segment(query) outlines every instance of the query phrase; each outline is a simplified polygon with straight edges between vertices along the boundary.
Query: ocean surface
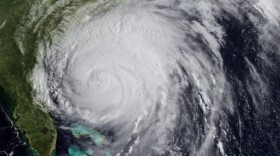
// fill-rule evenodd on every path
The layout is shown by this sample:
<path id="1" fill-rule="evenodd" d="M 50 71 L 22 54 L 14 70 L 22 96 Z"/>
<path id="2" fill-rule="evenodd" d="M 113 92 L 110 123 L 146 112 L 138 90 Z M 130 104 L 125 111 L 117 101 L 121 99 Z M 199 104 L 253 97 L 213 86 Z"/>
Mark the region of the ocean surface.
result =
<path id="1" fill-rule="evenodd" d="M 245 156 L 280 156 L 280 1 L 250 0 L 198 0 L 132 0 L 124 1 L 118 0 L 82 1 L 60 0 L 55 2 L 42 1 L 30 4 L 30 10 L 25 23 L 19 28 L 31 27 L 37 34 L 36 46 L 37 62 L 28 79 L 34 90 L 34 100 L 47 109 L 54 120 L 57 131 L 56 155 L 61 156 L 95 155 L 100 156 L 209 156 L 213 155 L 222 156 L 240 155 Z M 0 155 L 28 155 L 28 147 L 18 136 L 18 131 L 9 118 L 10 114 L 4 104 L 0 111 Z"/>

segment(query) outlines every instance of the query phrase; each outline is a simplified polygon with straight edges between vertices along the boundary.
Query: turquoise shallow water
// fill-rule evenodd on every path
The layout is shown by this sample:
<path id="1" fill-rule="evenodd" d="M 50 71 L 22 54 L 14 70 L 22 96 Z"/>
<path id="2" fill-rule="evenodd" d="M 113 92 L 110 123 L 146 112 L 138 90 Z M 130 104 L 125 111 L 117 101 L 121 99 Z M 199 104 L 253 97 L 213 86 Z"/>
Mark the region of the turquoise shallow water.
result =
<path id="1" fill-rule="evenodd" d="M 98 146 L 102 146 L 102 145 L 104 141 L 104 136 L 102 135 L 97 131 L 85 126 L 78 124 L 72 124 L 70 128 L 73 136 L 74 136 L 77 138 L 85 137 L 89 137 L 92 141 L 93 142 Z M 76 145 L 70 145 L 68 149 L 68 154 L 71 156 L 83 156 L 94 155 L 94 151 L 91 149 L 83 149 Z M 107 151 L 106 156 L 110 156 L 112 155 L 108 152 Z"/>
<path id="2" fill-rule="evenodd" d="M 73 135 L 77 138 L 79 138 L 83 136 L 87 137 L 87 136 L 91 138 L 91 139 L 95 144 L 99 146 L 100 145 L 102 145 L 104 139 L 102 138 L 104 138 L 98 131 L 90 129 L 91 128 L 81 125 L 77 124 L 73 124 L 71 127 L 71 131 Z"/>
<path id="3" fill-rule="evenodd" d="M 89 149 L 85 150 L 83 150 L 77 146 L 72 145 L 72 146 L 69 147 L 68 152 L 70 156 L 85 156 L 92 155 L 93 154 L 93 150 Z"/>
<path id="4" fill-rule="evenodd" d="M 39 119 L 40 113 L 34 113 L 36 118 L 30 117 L 31 113 L 24 113 L 28 111 L 33 112 L 26 101 L 25 94 L 32 89 L 24 89 L 27 83 L 33 84 L 34 93 L 39 95 L 33 97 L 52 109 L 54 119 L 63 121 L 57 124 L 58 133 L 57 138 L 56 155 L 84 156 L 93 155 L 101 156 L 122 155 L 266 155 L 279 155 L 280 140 L 274 136 L 279 136 L 280 92 L 279 47 L 276 41 L 280 39 L 278 11 L 273 9 L 273 4 L 278 7 L 276 1 L 257 0 L 261 3 L 252 4 L 251 1 L 237 0 L 216 3 L 208 1 L 201 2 L 180 0 L 175 2 L 170 0 L 164 1 L 157 0 L 151 1 L 93 0 L 29 0 L 25 2 L 4 0 L 0 5 L 0 77 L 4 91 L 15 92 L 17 100 L 24 104 L 16 114 L 25 114 L 25 116 L 19 115 L 22 127 L 30 130 L 26 134 L 33 137 L 33 141 L 42 141 L 41 154 L 49 150 L 51 141 L 37 135 L 45 133 L 45 121 L 36 123 L 44 130 L 36 130 L 30 119 Z M 27 155 L 28 151 L 27 144 L 20 146 L 21 142 L 15 143 L 20 133 L 14 130 L 14 123 L 7 116 L 7 112 L 4 107 L 0 114 L 0 154 Z M 81 97 L 97 104 L 91 108 L 93 116 L 86 118 L 84 113 L 77 113 L 66 102 L 69 96 L 72 102 Z M 97 124 L 101 131 L 76 123 L 85 120 L 88 124 L 93 119 L 107 115 L 113 117 L 115 113 L 124 115 L 124 118 L 116 118 L 108 125 Z M 103 111 L 95 111 L 106 104 L 108 100 L 119 101 L 119 105 L 111 105 Z M 91 87 L 79 85 L 77 79 L 88 83 Z M 28 72 L 33 68 L 38 53 L 38 58 L 33 74 Z M 79 107 L 81 100 L 70 104 Z M 74 90 L 63 98 L 68 89 Z M 91 70 L 90 77 L 84 74 Z M 41 144 L 36 142 L 32 146 L 36 147 Z M 108 86 L 112 86 L 105 95 Z M 65 113 L 68 117 L 60 117 Z M 101 89 L 96 91 L 93 86 Z M 53 124 L 47 124 L 48 129 Z"/>

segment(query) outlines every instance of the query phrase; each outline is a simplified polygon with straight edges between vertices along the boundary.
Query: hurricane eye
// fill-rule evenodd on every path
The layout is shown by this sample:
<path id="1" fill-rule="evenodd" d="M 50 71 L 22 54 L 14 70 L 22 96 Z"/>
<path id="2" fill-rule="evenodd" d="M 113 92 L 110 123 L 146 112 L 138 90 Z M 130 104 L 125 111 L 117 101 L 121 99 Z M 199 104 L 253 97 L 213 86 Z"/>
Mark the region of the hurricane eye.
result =
<path id="1" fill-rule="evenodd" d="M 17 34 L 18 39 L 24 38 L 26 44 L 17 41 L 18 50 L 33 51 L 28 48 L 35 47 L 37 56 L 30 59 L 25 59 L 30 53 L 16 54 L 28 61 L 21 66 L 32 68 L 31 62 L 36 63 L 30 77 L 30 83 L 33 89 L 29 96 L 34 96 L 34 101 L 48 107 L 58 126 L 59 137 L 67 135 L 65 146 L 69 155 L 132 156 L 145 156 L 166 155 L 170 156 L 205 155 L 263 155 L 254 151 L 248 154 L 243 153 L 245 149 L 258 144 L 270 150 L 265 144 L 252 142 L 247 138 L 255 138 L 261 130 L 257 131 L 259 124 L 267 122 L 261 121 L 250 124 L 249 120 L 258 119 L 254 112 L 268 104 L 271 96 L 278 96 L 269 89 L 277 90 L 277 82 L 273 82 L 273 87 L 267 87 L 271 79 L 265 79 L 267 75 L 277 71 L 276 67 L 280 63 L 271 63 L 275 60 L 279 60 L 277 55 L 264 48 L 269 46 L 273 51 L 277 51 L 277 42 L 280 37 L 276 37 L 273 29 L 278 30 L 280 15 L 273 8 L 269 12 L 265 6 L 273 7 L 272 0 L 245 1 L 239 0 L 202 0 L 89 0 L 36 0 L 35 4 L 28 10 L 30 15 L 24 18 L 25 22 L 18 23 L 29 29 L 20 28 L 19 31 L 27 34 Z M 16 88 L 18 83 L 12 83 L 11 92 L 22 99 L 26 103 L 25 99 L 17 94 L 23 88 Z M 273 144 L 278 145 L 275 141 L 263 133 L 259 140 L 268 140 Z M 22 73 L 28 75 L 25 70 L 20 71 L 14 70 L 13 78 Z M 0 26 L 0 31 L 11 23 L 5 20 Z M 273 44 L 262 42 L 268 35 Z M 231 145 L 240 153 L 231 153 Z M 275 118 L 277 111 L 266 116 Z M 1 60 L 9 62 L 10 56 Z M 274 129 L 266 125 L 262 129 Z M 247 133 L 257 130 L 252 136 Z M 7 47 L 15 45 L 7 43 Z M 43 132 L 51 131 L 43 128 Z M 274 68 L 267 71 L 266 67 Z M 9 79 L 2 82 L 10 83 Z M 269 56 L 263 54 L 269 51 Z M 2 42 L 0 33 L 0 47 Z M 31 45 L 33 39 L 37 41 Z M 271 22 L 274 18 L 277 22 Z"/>
<path id="2" fill-rule="evenodd" d="M 93 89 L 100 90 L 98 91 L 103 92 L 109 89 L 112 82 L 111 83 L 112 79 L 112 75 L 109 73 L 100 72 L 96 71 L 92 71 L 92 72 L 89 77 L 87 81 L 88 86 Z"/>

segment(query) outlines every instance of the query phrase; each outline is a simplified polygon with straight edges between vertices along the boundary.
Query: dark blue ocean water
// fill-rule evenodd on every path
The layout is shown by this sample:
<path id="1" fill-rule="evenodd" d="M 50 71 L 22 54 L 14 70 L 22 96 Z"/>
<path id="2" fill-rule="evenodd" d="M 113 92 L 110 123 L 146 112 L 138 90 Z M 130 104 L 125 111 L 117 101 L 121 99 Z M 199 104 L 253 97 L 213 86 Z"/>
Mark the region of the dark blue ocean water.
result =
<path id="1" fill-rule="evenodd" d="M 252 22 L 248 16 L 248 12 L 253 14 L 261 20 L 266 21 L 252 9 L 240 9 L 240 13 L 244 19 L 240 19 L 230 14 L 225 9 L 222 17 L 216 17 L 217 22 L 222 26 L 225 32 L 224 42 L 221 46 L 220 52 L 223 59 L 223 69 L 229 83 L 232 87 L 234 106 L 233 114 L 225 111 L 223 118 L 216 123 L 218 127 L 226 126 L 227 135 L 224 135 L 221 129 L 217 129 L 218 135 L 217 139 L 223 140 L 225 150 L 224 152 L 228 155 L 261 156 L 267 155 L 272 156 L 280 155 L 280 66 L 279 49 L 275 42 L 280 41 L 279 34 L 275 34 L 269 37 L 275 38 L 275 41 L 267 42 L 271 48 L 264 48 L 259 42 L 259 34 L 261 33 L 256 24 Z M 16 155 L 28 155 L 28 147 L 17 137 L 18 131 L 12 124 L 8 116 L 9 112 L 6 106 L 1 103 L 0 116 L 0 156 L 5 155 L 12 152 Z M 268 83 L 266 87 L 269 89 L 270 93 L 263 96 L 256 101 L 253 100 L 252 89 L 247 87 L 250 83 L 250 67 L 246 60 L 250 61 L 257 71 Z M 69 130 L 58 128 L 57 149 L 57 155 L 68 155 L 68 146 L 80 143 L 74 138 Z M 183 124 L 182 128 L 177 130 L 177 146 L 182 148 L 181 153 L 185 156 L 189 155 L 188 145 L 180 134 L 186 133 Z M 193 116 L 198 116 L 194 127 L 198 129 L 204 126 L 200 109 L 192 109 L 186 106 L 189 110 L 188 114 L 193 114 Z M 267 53 L 270 60 L 271 66 L 267 66 L 268 63 L 263 59 L 260 58 L 260 53 L 264 52 Z M 57 127 L 69 124 L 68 121 L 63 121 L 57 117 L 56 122 Z M 185 96 L 189 96 L 191 91 L 186 90 Z M 216 143 L 212 144 L 217 151 Z M 199 134 L 193 134 L 194 137 L 198 137 Z M 220 154 L 214 151 L 215 156 Z M 193 20 L 200 20 L 194 18 Z"/>
<path id="2" fill-rule="evenodd" d="M 2 103 L 0 103 L 0 156 L 24 156 L 31 155 L 30 150 L 27 144 L 19 137 L 19 133 L 18 129 L 14 126 L 13 122 L 10 118 L 11 115 L 6 105 Z"/>

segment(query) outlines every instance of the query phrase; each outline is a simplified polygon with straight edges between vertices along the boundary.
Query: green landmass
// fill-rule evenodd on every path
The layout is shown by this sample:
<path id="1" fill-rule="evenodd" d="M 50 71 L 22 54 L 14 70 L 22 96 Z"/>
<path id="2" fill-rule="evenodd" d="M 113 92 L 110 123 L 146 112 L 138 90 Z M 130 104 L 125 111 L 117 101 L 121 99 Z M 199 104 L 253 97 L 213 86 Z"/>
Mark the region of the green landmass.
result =
<path id="1" fill-rule="evenodd" d="M 106 11 L 117 5 L 119 1 L 114 2 L 110 0 L 71 0 L 67 1 L 47 0 L 1 0 L 0 3 L 0 102 L 8 104 L 13 115 L 11 117 L 14 122 L 20 131 L 22 136 L 29 144 L 35 155 L 49 156 L 55 154 L 56 139 L 57 133 L 52 119 L 47 111 L 41 107 L 45 104 L 35 104 L 33 98 L 33 94 L 36 94 L 31 85 L 28 79 L 37 62 L 37 55 L 38 49 L 47 47 L 38 47 L 41 42 L 44 46 L 49 45 L 56 44 L 62 36 L 66 34 L 76 25 L 83 21 L 80 15 L 93 17 L 99 13 Z M 91 134 L 92 139 L 98 144 L 98 135 Z"/>
<path id="2" fill-rule="evenodd" d="M 0 89 L 0 100 L 10 106 L 10 109 L 13 114 L 12 118 L 16 125 L 20 130 L 21 134 L 30 145 L 34 152 L 34 155 L 48 156 L 54 154 L 56 139 L 56 130 L 52 119 L 46 111 L 38 105 L 34 104 L 32 97 L 32 88 L 28 82 L 27 77 L 30 72 L 33 68 L 36 62 L 35 48 L 36 35 L 30 29 L 25 31 L 30 31 L 26 37 L 23 43 L 26 53 L 22 54 L 15 39 L 15 34 L 17 29 L 20 25 L 20 22 L 29 9 L 31 1 L 25 0 L 1 0 L 0 3 Z"/>

